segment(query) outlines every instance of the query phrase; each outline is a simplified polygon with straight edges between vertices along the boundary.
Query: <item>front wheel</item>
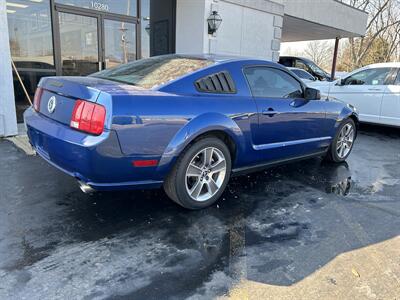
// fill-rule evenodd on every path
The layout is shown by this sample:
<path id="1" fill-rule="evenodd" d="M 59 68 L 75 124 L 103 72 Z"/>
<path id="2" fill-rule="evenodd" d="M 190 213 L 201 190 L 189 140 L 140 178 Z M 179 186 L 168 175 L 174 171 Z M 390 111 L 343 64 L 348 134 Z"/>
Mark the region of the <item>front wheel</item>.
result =
<path id="1" fill-rule="evenodd" d="M 224 142 L 217 138 L 213 137 L 207 137 L 196 142 L 183 152 L 169 175 L 168 175 L 164 184 L 164 188 L 168 196 L 177 203 L 186 208 L 191 209 L 200 209 L 212 205 L 222 194 L 225 189 L 230 177 L 231 169 L 231 156 L 228 148 Z"/>
<path id="2" fill-rule="evenodd" d="M 357 132 L 356 125 L 352 119 L 346 119 L 340 126 L 334 139 L 331 144 L 326 157 L 330 161 L 337 162 L 341 162 L 345 161 L 350 154 L 352 150 L 356 136 Z"/>

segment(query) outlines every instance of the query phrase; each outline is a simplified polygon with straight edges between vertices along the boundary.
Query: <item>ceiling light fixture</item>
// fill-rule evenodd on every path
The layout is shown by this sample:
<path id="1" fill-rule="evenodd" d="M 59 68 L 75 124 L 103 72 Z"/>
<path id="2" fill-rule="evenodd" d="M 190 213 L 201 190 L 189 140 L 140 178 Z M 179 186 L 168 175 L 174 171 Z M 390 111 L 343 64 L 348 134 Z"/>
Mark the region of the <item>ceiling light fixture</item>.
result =
<path id="1" fill-rule="evenodd" d="M 27 5 L 16 3 L 10 2 L 6 2 L 6 5 L 10 7 L 22 8 L 26 8 L 29 6 Z"/>

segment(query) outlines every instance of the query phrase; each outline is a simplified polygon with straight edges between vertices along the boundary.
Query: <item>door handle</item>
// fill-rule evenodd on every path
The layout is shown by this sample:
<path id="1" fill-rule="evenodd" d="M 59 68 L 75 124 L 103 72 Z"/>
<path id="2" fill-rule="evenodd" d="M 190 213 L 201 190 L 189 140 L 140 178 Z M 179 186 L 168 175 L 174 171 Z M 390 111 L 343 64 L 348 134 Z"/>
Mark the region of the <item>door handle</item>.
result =
<path id="1" fill-rule="evenodd" d="M 272 117 L 277 114 L 279 114 L 279 112 L 274 110 L 273 108 L 267 108 L 269 109 L 264 109 L 262 112 L 263 115 L 267 115 L 271 117 Z"/>
<path id="2" fill-rule="evenodd" d="M 372 91 L 383 91 L 379 88 L 370 88 L 367 90 Z"/>

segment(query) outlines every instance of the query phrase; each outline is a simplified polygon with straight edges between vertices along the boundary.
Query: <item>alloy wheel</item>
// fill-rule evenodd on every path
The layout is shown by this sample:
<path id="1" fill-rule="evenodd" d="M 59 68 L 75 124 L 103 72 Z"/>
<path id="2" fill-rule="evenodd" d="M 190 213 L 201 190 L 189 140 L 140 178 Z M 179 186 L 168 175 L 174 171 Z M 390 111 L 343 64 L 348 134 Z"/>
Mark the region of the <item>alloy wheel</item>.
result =
<path id="1" fill-rule="evenodd" d="M 185 179 L 186 189 L 191 198 L 196 201 L 207 201 L 219 191 L 224 181 L 226 174 L 226 160 L 224 154 L 218 149 L 214 147 L 207 147 L 196 154 L 192 159 L 187 167 Z"/>
<path id="2" fill-rule="evenodd" d="M 354 140 L 355 132 L 352 123 L 348 123 L 344 125 L 339 134 L 336 147 L 336 151 L 339 158 L 342 159 L 346 157 L 348 155 L 352 148 Z"/>

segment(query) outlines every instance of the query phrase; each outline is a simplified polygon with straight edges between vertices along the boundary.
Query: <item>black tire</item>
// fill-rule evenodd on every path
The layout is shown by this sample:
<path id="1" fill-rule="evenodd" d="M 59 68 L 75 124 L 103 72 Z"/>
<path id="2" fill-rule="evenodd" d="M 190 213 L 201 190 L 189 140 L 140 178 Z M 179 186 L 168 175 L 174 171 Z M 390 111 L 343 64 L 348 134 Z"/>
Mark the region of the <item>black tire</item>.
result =
<path id="1" fill-rule="evenodd" d="M 354 121 L 350 118 L 346 118 L 340 125 L 338 129 L 334 139 L 333 139 L 326 156 L 325 159 L 332 162 L 339 163 L 344 162 L 350 154 L 353 148 L 355 139 L 357 135 L 357 128 Z M 348 125 L 350 125 L 354 131 L 353 141 L 349 150 L 343 157 L 339 156 L 337 148 L 338 146 L 338 141 L 343 128 Z"/>
<path id="2" fill-rule="evenodd" d="M 221 140 L 212 136 L 207 136 L 197 141 L 186 149 L 180 156 L 164 182 L 164 189 L 167 195 L 174 201 L 185 208 L 194 210 L 208 207 L 218 200 L 224 191 L 229 180 L 231 172 L 231 157 L 230 152 L 226 144 Z M 202 150 L 211 147 L 218 149 L 224 156 L 226 164 L 225 178 L 224 178 L 220 187 L 211 198 L 201 201 L 196 200 L 191 197 L 187 189 L 187 181 L 186 172 L 188 169 L 189 165 L 192 161 Z"/>

